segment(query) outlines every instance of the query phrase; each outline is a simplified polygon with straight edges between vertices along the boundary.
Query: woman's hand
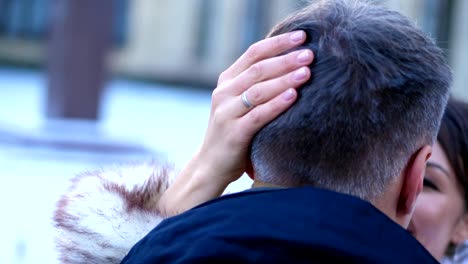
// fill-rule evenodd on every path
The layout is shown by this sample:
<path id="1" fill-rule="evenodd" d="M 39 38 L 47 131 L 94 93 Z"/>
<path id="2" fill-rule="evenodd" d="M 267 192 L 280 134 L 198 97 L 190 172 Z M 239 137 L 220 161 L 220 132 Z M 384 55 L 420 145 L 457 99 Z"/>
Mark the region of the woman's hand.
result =
<path id="1" fill-rule="evenodd" d="M 171 215 L 181 212 L 221 195 L 228 184 L 236 180 L 245 172 L 249 162 L 248 152 L 249 146 L 255 133 L 292 105 L 297 97 L 296 88 L 300 86 L 310 78 L 310 71 L 307 66 L 313 61 L 313 55 L 311 50 L 299 50 L 278 56 L 298 46 L 304 42 L 306 37 L 304 31 L 295 31 L 259 41 L 251 46 L 235 63 L 220 75 L 217 88 L 213 92 L 210 119 L 203 143 L 200 149 L 174 182 L 160 199 L 159 206 L 163 213 Z"/>

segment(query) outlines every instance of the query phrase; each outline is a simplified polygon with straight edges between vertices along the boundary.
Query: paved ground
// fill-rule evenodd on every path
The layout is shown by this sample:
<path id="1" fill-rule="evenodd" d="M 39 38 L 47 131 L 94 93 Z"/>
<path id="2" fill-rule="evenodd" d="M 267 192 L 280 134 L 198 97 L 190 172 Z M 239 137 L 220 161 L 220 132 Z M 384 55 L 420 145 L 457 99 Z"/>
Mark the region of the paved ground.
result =
<path id="1" fill-rule="evenodd" d="M 45 89 L 44 75 L 39 72 L 0 68 L 0 177 L 1 181 L 0 202 L 1 213 L 0 235 L 0 263 L 22 264 L 27 263 L 57 263 L 53 243 L 54 230 L 51 224 L 51 217 L 55 202 L 68 185 L 68 180 L 80 171 L 109 166 L 130 161 L 146 160 L 154 158 L 168 159 L 180 166 L 185 163 L 201 142 L 209 113 L 210 91 L 181 88 L 119 80 L 110 82 L 107 88 L 103 104 L 101 121 L 96 124 L 84 122 L 52 122 L 45 120 L 43 116 Z M 248 187 L 249 181 L 244 178 L 233 186 L 232 190 L 240 190 Z"/>

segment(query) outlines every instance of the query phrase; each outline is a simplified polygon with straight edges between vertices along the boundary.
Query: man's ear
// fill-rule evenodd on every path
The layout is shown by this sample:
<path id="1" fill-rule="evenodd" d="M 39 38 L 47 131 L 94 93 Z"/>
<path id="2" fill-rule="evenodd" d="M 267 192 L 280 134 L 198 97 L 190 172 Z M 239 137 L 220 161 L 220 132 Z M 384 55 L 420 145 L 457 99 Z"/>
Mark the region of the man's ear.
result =
<path id="1" fill-rule="evenodd" d="M 468 239 L 468 213 L 466 212 L 465 212 L 460 220 L 457 224 L 451 238 L 451 243 L 458 245 L 462 243 L 466 240 Z"/>
<path id="2" fill-rule="evenodd" d="M 397 215 L 401 217 L 407 216 L 411 216 L 416 203 L 416 199 L 421 192 L 423 187 L 423 183 L 427 161 L 432 153 L 432 149 L 430 146 L 426 145 L 413 155 L 412 159 L 409 162 L 403 175 L 402 183 L 401 187 L 400 196 L 398 200 Z"/>

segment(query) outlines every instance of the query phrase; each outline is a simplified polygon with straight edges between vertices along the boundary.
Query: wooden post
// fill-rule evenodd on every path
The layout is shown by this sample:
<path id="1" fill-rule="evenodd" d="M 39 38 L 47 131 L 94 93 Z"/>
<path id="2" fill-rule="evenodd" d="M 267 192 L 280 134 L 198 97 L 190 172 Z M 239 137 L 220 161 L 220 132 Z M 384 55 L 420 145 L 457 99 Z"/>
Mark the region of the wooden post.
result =
<path id="1" fill-rule="evenodd" d="M 48 80 L 47 103 L 47 116 L 51 118 L 75 118 L 95 120 L 98 118 L 100 101 L 107 74 L 106 58 L 112 43 L 113 15 L 114 11 L 113 0 L 53 0 L 51 6 L 51 12 L 50 37 L 48 45 Z"/>

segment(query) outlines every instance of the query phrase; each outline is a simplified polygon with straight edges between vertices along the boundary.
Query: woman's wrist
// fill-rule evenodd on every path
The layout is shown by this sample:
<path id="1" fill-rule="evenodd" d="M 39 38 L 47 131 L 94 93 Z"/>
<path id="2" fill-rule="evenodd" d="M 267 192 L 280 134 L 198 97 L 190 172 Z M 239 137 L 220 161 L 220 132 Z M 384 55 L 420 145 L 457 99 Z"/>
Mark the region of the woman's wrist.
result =
<path id="1" fill-rule="evenodd" d="M 207 165 L 216 163 L 210 163 L 207 158 L 201 156 L 197 153 L 163 194 L 158 203 L 158 207 L 161 213 L 166 216 L 171 216 L 176 215 L 188 210 L 212 199 L 219 197 L 230 183 L 225 177 L 220 177 L 219 173 L 213 168 Z"/>
<path id="2" fill-rule="evenodd" d="M 191 164 L 187 167 L 191 167 L 191 180 L 193 180 L 193 187 L 201 187 L 222 193 L 228 185 L 234 181 L 232 173 L 225 171 L 222 165 L 226 163 L 222 161 L 215 155 L 209 155 L 205 153 L 198 152 L 193 158 L 190 163 Z M 212 165 L 219 165 L 217 167 Z"/>

